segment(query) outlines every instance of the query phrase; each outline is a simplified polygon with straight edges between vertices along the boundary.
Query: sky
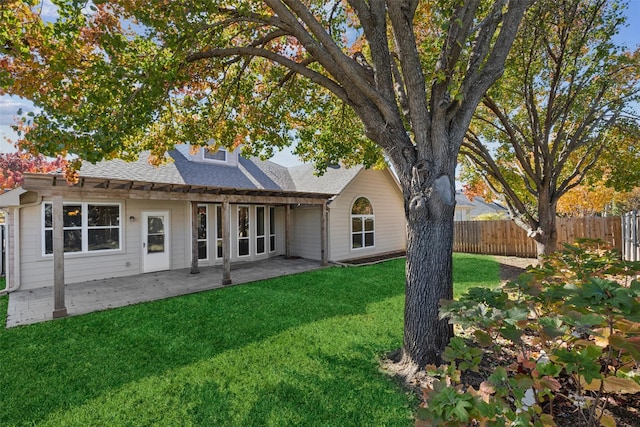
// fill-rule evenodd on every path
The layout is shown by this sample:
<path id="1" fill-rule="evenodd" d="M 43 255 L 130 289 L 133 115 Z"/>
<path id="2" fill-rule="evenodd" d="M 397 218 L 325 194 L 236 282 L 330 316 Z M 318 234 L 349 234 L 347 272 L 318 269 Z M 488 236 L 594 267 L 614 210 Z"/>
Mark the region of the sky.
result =
<path id="1" fill-rule="evenodd" d="M 29 101 L 16 97 L 6 95 L 0 97 L 0 152 L 6 152 L 15 151 L 15 148 L 5 139 L 15 140 L 17 136 L 10 127 L 14 122 L 17 110 L 21 108 L 26 112 L 33 110 L 33 106 Z M 615 41 L 626 45 L 632 49 L 640 45 L 640 0 L 629 0 L 627 11 L 627 26 L 621 29 Z M 298 159 L 292 154 L 290 150 L 285 150 L 274 156 L 271 160 L 285 166 L 292 166 L 300 163 Z M 54 18 L 55 10 L 49 1 L 43 1 L 44 7 L 42 13 L 44 20 L 49 16 L 52 21 Z"/>

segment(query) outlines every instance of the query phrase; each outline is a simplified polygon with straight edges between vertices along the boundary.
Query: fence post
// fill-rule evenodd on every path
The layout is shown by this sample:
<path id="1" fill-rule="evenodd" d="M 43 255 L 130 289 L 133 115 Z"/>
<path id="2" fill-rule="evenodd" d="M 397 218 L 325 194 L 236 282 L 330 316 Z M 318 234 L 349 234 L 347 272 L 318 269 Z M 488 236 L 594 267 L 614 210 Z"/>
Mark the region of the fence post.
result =
<path id="1" fill-rule="evenodd" d="M 631 254 L 630 261 L 636 261 L 637 259 L 637 217 L 636 212 L 634 209 L 630 214 L 630 256 Z"/>
<path id="2" fill-rule="evenodd" d="M 629 228 L 631 221 L 631 212 L 627 212 L 626 214 L 622 215 L 622 258 L 627 261 L 631 260 L 631 256 L 629 253 L 631 250 L 631 231 Z"/>

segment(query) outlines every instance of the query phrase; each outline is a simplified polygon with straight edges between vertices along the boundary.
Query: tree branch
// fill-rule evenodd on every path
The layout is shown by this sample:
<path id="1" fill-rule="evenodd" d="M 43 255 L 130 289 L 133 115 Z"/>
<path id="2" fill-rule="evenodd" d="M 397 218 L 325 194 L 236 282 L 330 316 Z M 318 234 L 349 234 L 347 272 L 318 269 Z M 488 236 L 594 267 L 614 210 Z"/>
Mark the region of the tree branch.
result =
<path id="1" fill-rule="evenodd" d="M 419 158 L 431 158 L 432 148 L 426 145 L 431 129 L 431 122 L 425 96 L 426 92 L 425 80 L 416 43 L 413 27 L 413 20 L 417 4 L 416 2 L 402 1 L 387 2 L 388 11 L 398 57 L 401 67 L 402 79 L 408 99 L 409 114 L 412 120 L 412 128 Z"/>
<path id="2" fill-rule="evenodd" d="M 530 221 L 535 221 L 522 201 L 505 178 L 499 168 L 486 148 L 480 142 L 476 137 L 469 135 L 462 144 L 460 153 L 469 158 L 471 162 L 475 165 L 477 171 L 489 182 L 484 173 L 488 173 L 494 180 L 500 184 L 501 191 L 491 184 L 496 194 L 503 194 L 505 198 L 512 206 L 512 216 L 526 216 Z"/>
<path id="3" fill-rule="evenodd" d="M 533 170 L 527 158 L 527 154 L 520 144 L 514 128 L 510 120 L 502 111 L 495 101 L 488 95 L 483 98 L 483 104 L 488 108 L 489 108 L 502 124 L 505 132 L 509 140 L 510 145 L 513 146 L 516 157 L 526 173 L 537 186 L 541 185 L 540 175 Z M 522 136 L 524 140 L 524 135 L 522 135 Z"/>
<path id="4" fill-rule="evenodd" d="M 367 73 L 356 61 L 344 54 L 324 28 L 302 2 L 298 0 L 264 0 L 275 11 L 278 16 L 292 27 L 292 32 L 305 48 L 336 80 L 341 82 L 343 90 L 350 95 L 349 105 L 354 107 L 360 103 L 371 102 L 378 108 L 387 123 L 399 124 L 400 118 L 395 103 L 391 104 L 369 83 Z"/>
<path id="5" fill-rule="evenodd" d="M 315 83 L 329 90 L 349 105 L 353 105 L 346 92 L 339 84 L 323 75 L 308 68 L 301 64 L 268 50 L 254 47 L 236 47 L 234 48 L 212 49 L 191 54 L 186 57 L 186 62 L 193 62 L 204 59 L 231 57 L 240 55 L 243 56 L 259 56 L 271 60 L 284 66 L 308 78 Z"/>
<path id="6" fill-rule="evenodd" d="M 491 85 L 502 75 L 505 62 L 519 26 L 519 24 L 525 11 L 531 2 L 531 0 L 525 0 L 513 1 L 509 1 L 507 12 L 501 15 L 501 23 L 499 32 L 493 47 L 489 53 L 484 55 L 486 59 L 483 66 L 478 68 L 477 72 L 468 72 L 463 82 L 463 92 L 464 98 L 460 107 L 454 119 L 460 123 L 468 125 L 475 110 L 481 99 Z M 460 141 L 465 136 L 460 135 Z"/>

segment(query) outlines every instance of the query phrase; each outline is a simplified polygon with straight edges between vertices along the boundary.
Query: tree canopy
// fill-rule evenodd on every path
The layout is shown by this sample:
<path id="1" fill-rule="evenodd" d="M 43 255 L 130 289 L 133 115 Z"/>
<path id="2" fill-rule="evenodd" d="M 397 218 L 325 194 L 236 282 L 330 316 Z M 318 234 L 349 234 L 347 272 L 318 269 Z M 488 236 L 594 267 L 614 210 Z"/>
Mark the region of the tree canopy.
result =
<path id="1" fill-rule="evenodd" d="M 298 152 L 315 161 L 318 169 L 335 162 L 377 164 L 383 153 L 397 173 L 402 188 L 408 232 L 404 349 L 402 359 L 412 366 L 438 362 L 451 333 L 447 320 L 438 318 L 438 301 L 452 297 L 451 259 L 455 197 L 454 179 L 457 154 L 474 111 L 488 88 L 502 74 L 505 60 L 529 0 L 440 0 L 436 2 L 400 1 L 240 0 L 225 2 L 138 0 L 102 1 L 82 5 L 70 0 L 57 2 L 59 18 L 49 23 L 39 18 L 36 2 L 8 1 L 3 9 L 0 54 L 3 64 L 0 84 L 6 92 L 30 98 L 42 111 L 24 124 L 28 135 L 22 143 L 32 150 L 49 154 L 69 151 L 90 162 L 118 157 L 130 160 L 143 150 L 150 150 L 158 163 L 176 143 L 210 144 L 234 147 L 242 144 L 246 152 L 269 155 L 273 149 L 297 142 Z"/>
<path id="2" fill-rule="evenodd" d="M 463 174 L 472 187 L 481 179 L 495 193 L 503 196 L 512 217 L 539 243 L 539 253 L 555 250 L 555 217 L 558 200 L 590 175 L 602 177 L 604 173 L 619 187 L 628 187 L 637 184 L 638 152 L 629 132 L 637 134 L 638 116 L 633 107 L 640 94 L 640 51 L 630 52 L 613 43 L 613 37 L 624 21 L 620 4 L 603 0 L 541 0 L 529 10 L 509 58 L 505 75 L 485 96 L 468 133 L 462 151 L 465 170 Z M 629 166 L 626 171 L 618 166 Z"/>
<path id="3" fill-rule="evenodd" d="M 65 170 L 67 161 L 60 157 L 53 159 L 48 159 L 42 155 L 35 156 L 25 152 L 14 152 L 10 153 L 0 153 L 0 193 L 4 192 L 22 185 L 24 173 L 48 172 L 60 170 Z"/>

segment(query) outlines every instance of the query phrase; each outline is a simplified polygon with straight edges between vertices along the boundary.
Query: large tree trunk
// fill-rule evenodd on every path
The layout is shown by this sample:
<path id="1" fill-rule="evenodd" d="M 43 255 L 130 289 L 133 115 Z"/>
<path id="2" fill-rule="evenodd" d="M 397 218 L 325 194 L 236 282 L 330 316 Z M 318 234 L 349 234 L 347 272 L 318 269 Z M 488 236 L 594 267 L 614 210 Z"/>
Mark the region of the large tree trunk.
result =
<path id="1" fill-rule="evenodd" d="M 551 254 L 557 250 L 557 242 L 558 236 L 557 232 L 556 209 L 557 203 L 549 200 L 549 197 L 545 197 L 541 194 L 539 201 L 538 210 L 539 222 L 538 229 L 534 237 L 536 243 L 537 255 L 538 259 L 542 258 L 545 255 Z"/>
<path id="2" fill-rule="evenodd" d="M 452 254 L 454 225 L 455 191 L 452 178 L 442 175 L 431 183 L 426 190 L 414 191 L 405 206 L 408 234 L 406 268 L 406 286 L 404 342 L 400 361 L 406 375 L 411 375 L 428 364 L 440 364 L 442 360 L 441 356 L 452 335 L 453 329 L 446 319 L 439 320 L 439 302 L 443 299 L 453 299 Z"/>

